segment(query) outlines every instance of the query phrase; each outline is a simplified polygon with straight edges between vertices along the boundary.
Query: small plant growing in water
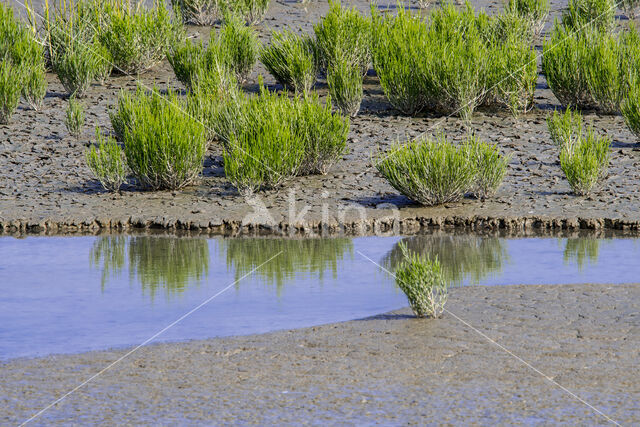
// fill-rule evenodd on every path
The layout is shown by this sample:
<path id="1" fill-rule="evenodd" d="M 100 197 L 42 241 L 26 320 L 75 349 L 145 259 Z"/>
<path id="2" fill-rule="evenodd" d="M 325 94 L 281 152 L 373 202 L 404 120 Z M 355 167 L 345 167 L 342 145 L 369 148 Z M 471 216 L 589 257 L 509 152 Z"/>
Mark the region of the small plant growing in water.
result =
<path id="1" fill-rule="evenodd" d="M 318 70 L 318 65 L 314 41 L 309 36 L 300 36 L 288 31 L 282 32 L 272 32 L 271 45 L 263 47 L 260 54 L 260 60 L 279 83 L 289 89 L 299 92 L 308 92 L 315 83 Z"/>
<path id="2" fill-rule="evenodd" d="M 127 170 L 122 149 L 112 137 L 104 137 L 98 128 L 96 132 L 97 147 L 92 145 L 86 155 L 86 161 L 89 168 L 95 177 L 107 191 L 115 192 L 120 190 L 121 185 L 126 181 Z"/>
<path id="3" fill-rule="evenodd" d="M 420 318 L 427 317 L 437 318 L 442 315 L 448 296 L 448 283 L 445 279 L 438 258 L 431 259 L 409 251 L 404 243 L 400 243 L 403 259 L 395 272 L 396 284 L 404 292 L 415 315 Z"/>
<path id="4" fill-rule="evenodd" d="M 358 66 L 350 63 L 347 59 L 343 57 L 330 63 L 327 68 L 327 81 L 329 88 L 329 92 L 334 103 L 343 114 L 351 117 L 355 117 L 360 109 L 361 102 L 363 97 L 363 80 L 361 70 Z"/>
<path id="5" fill-rule="evenodd" d="M 79 139 L 82 133 L 83 128 L 85 123 L 85 118 L 84 107 L 82 103 L 74 98 L 70 98 L 66 111 L 64 124 L 71 135 L 77 139 Z"/>

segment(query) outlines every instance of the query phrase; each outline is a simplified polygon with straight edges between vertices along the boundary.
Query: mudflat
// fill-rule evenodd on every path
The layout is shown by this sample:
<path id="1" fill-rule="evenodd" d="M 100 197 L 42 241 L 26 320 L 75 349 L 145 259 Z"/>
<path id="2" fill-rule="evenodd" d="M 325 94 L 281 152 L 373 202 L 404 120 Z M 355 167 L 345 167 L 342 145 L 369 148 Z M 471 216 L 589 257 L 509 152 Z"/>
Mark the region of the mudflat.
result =
<path id="1" fill-rule="evenodd" d="M 407 309 L 361 320 L 259 335 L 145 346 L 115 363 L 131 349 L 13 360 L 0 363 L 0 422 L 8 424 L 23 422 L 106 367 L 113 366 L 35 418 L 33 424 L 103 423 L 112 424 L 245 424 L 249 423 L 326 424 L 380 423 L 385 424 L 471 424 L 555 424 L 590 425 L 611 423 L 634 425 L 640 421 L 640 377 L 637 366 L 640 355 L 640 285 L 583 285 L 470 287 L 452 289 L 447 311 L 441 319 L 415 319 Z"/>
<path id="2" fill-rule="evenodd" d="M 467 199 L 459 203 L 430 208 L 419 207 L 390 187 L 371 164 L 371 153 L 388 150 L 394 142 L 443 132 L 453 140 L 461 140 L 469 131 L 458 118 L 424 114 L 414 117 L 400 115 L 387 101 L 372 69 L 365 79 L 365 94 L 360 114 L 352 120 L 348 141 L 349 153 L 326 175 L 297 178 L 276 192 L 260 192 L 256 198 L 244 199 L 225 180 L 220 145 L 214 144 L 209 148 L 200 184 L 177 192 L 140 192 L 129 186 L 120 194 L 107 194 L 92 177 L 85 163 L 84 155 L 97 127 L 110 131 L 108 112 L 114 106 L 120 89 L 133 90 L 139 81 L 146 86 L 182 88 L 165 61 L 141 76 L 114 75 L 102 86 L 92 85 L 85 100 L 87 121 L 84 133 L 78 140 L 68 135 L 63 123 L 67 103 L 62 86 L 54 75 L 48 75 L 49 89 L 43 111 L 34 112 L 21 105 L 9 125 L 0 128 L 0 232 L 59 232 L 79 230 L 144 228 L 201 229 L 216 233 L 250 227 L 273 231 L 318 229 L 324 226 L 334 232 L 341 223 L 357 231 L 370 232 L 377 227 L 388 228 L 396 223 L 405 234 L 427 226 L 455 225 L 476 228 L 640 228 L 640 200 L 637 196 L 640 176 L 640 157 L 636 140 L 619 115 L 606 116 L 585 112 L 585 119 L 598 131 L 612 137 L 611 166 L 602 186 L 590 198 L 574 197 L 558 163 L 558 151 L 550 139 L 545 120 L 546 115 L 560 105 L 549 89 L 543 76 L 539 75 L 534 111 L 514 119 L 507 111 L 477 111 L 470 128 L 481 139 L 498 144 L 512 159 L 505 181 L 495 198 L 484 202 Z M 257 27 L 262 43 L 268 43 L 271 30 L 288 27 L 309 33 L 328 9 L 328 2 L 297 3 L 273 1 L 264 22 Z M 259 63 L 244 88 L 256 92 L 259 73 L 271 89 L 281 88 Z M 493 13 L 502 9 L 501 1 L 472 1 L 473 7 Z M 547 22 L 547 31 L 567 2 L 551 2 L 553 12 Z M 207 39 L 210 29 L 188 27 L 188 34 Z M 365 13 L 369 13 L 369 1 L 356 0 L 350 2 Z M 326 82 L 321 78 L 315 87 L 322 97 L 326 96 Z M 14 0 L 11 5 L 24 16 L 22 6 Z M 536 48 L 540 55 L 542 39 L 537 39 Z M 381 3 L 378 8 L 396 7 Z M 34 2 L 36 10 L 42 3 Z"/>

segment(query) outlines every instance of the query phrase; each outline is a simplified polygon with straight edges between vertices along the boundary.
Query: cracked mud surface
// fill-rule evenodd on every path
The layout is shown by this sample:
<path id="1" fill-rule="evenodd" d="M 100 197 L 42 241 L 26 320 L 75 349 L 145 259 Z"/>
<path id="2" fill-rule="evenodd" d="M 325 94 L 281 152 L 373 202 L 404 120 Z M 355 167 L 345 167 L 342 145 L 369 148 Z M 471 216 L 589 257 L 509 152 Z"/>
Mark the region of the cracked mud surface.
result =
<path id="1" fill-rule="evenodd" d="M 554 384 L 558 383 L 618 423 L 635 426 L 640 420 L 640 384 L 636 362 L 640 356 L 640 285 L 589 285 L 470 287 L 452 289 L 448 309 L 441 320 L 415 320 L 406 309 L 366 319 L 262 335 L 154 345 L 141 348 L 37 418 L 33 424 L 103 423 L 114 424 L 290 423 L 301 424 L 405 423 L 558 424 L 587 425 L 607 424 L 607 419 Z M 22 422 L 126 353 L 127 349 L 33 359 L 18 359 L 0 363 L 1 421 L 8 424 Z M 549 377 L 550 381 L 483 337 L 481 332 Z"/>

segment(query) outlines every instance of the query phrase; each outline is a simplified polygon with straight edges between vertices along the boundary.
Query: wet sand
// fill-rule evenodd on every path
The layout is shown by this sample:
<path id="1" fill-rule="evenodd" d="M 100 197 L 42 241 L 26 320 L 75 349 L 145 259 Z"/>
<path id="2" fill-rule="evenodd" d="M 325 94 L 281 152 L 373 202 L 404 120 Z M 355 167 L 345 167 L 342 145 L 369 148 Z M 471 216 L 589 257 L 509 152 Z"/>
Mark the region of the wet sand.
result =
<path id="1" fill-rule="evenodd" d="M 404 233 L 412 233 L 426 226 L 521 229 L 542 228 L 566 229 L 589 228 L 640 229 L 640 200 L 637 196 L 640 173 L 637 140 L 626 127 L 621 116 L 602 116 L 586 112 L 586 121 L 612 138 L 611 167 L 603 185 L 589 198 L 573 197 L 557 162 L 557 149 L 552 145 L 545 122 L 546 115 L 559 105 L 540 74 L 533 112 L 514 120 L 507 111 L 494 112 L 478 111 L 471 126 L 479 137 L 498 144 L 504 153 L 512 154 L 510 169 L 503 185 L 494 199 L 484 202 L 468 199 L 458 203 L 432 208 L 419 207 L 390 187 L 371 165 L 370 156 L 374 150 L 386 150 L 396 141 L 441 132 L 455 140 L 463 138 L 467 131 L 458 118 L 423 115 L 412 117 L 398 115 L 385 98 L 375 73 L 371 70 L 365 80 L 365 96 L 360 114 L 352 122 L 348 143 L 349 153 L 327 175 L 296 178 L 279 192 L 262 192 L 254 201 L 241 198 L 224 178 L 220 147 L 214 144 L 207 153 L 202 180 L 198 185 L 176 192 L 140 192 L 129 186 L 119 195 L 105 193 L 91 175 L 85 164 L 84 154 L 97 126 L 109 129 L 108 111 L 115 103 L 119 89 L 135 89 L 136 79 L 128 76 L 112 76 L 105 87 L 94 85 L 86 97 L 87 125 L 79 141 L 69 136 L 62 123 L 67 102 L 62 88 L 55 76 L 49 75 L 50 86 L 43 111 L 33 112 L 22 105 L 9 125 L 0 127 L 0 233 L 39 232 L 57 233 L 80 230 L 147 228 L 198 229 L 214 233 L 234 233 L 241 229 L 274 232 L 291 229 L 304 232 L 324 229 L 331 233 L 339 232 L 343 223 L 351 233 L 369 233 L 394 226 Z M 312 33 L 312 27 L 329 8 L 326 2 L 297 3 L 273 1 L 265 21 L 258 28 L 263 43 L 268 42 L 270 30 L 289 27 Z M 139 78 L 145 85 L 180 87 L 166 61 Z M 249 91 L 256 91 L 258 74 L 264 75 L 266 84 L 278 88 L 272 78 L 259 63 L 246 86 Z M 473 1 L 474 7 L 493 13 L 501 8 L 501 1 Z M 553 2 L 547 28 L 566 2 Z M 190 27 L 189 34 L 206 37 L 209 29 Z M 358 0 L 352 3 L 367 14 L 369 9 L 368 1 Z M 321 78 L 316 87 L 323 97 L 326 93 L 326 83 Z M 386 204 L 401 210 L 397 215 Z"/>
<path id="2" fill-rule="evenodd" d="M 447 313 L 439 320 L 417 320 L 405 309 L 367 319 L 262 335 L 144 346 L 38 417 L 33 424 L 249 424 L 285 423 L 290 424 L 554 424 L 589 425 L 609 423 L 606 418 L 553 383 L 558 383 L 616 422 L 632 426 L 640 422 L 640 379 L 637 363 L 640 358 L 640 285 L 584 285 L 473 287 L 452 289 Z M 0 422 L 7 425 L 22 422 L 125 354 L 128 349 L 31 359 L 21 359 L 0 363 Z M 548 380 L 482 336 L 480 332 L 542 372 Z"/>

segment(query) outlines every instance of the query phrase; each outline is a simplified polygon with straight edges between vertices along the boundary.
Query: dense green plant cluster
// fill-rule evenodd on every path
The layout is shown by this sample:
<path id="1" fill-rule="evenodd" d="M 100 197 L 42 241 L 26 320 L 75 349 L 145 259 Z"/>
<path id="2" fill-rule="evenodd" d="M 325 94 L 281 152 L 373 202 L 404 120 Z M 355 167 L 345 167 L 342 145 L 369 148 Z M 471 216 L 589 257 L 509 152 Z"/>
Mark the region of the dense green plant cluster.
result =
<path id="1" fill-rule="evenodd" d="M 326 72 L 327 82 L 331 97 L 338 109 L 345 115 L 355 117 L 360 109 L 361 102 L 363 97 L 363 83 L 361 70 L 356 64 L 355 66 L 346 58 L 340 58 L 329 63 Z"/>
<path id="2" fill-rule="evenodd" d="M 370 19 L 366 18 L 354 8 L 349 9 L 342 7 L 340 1 L 330 0 L 330 10 L 314 28 L 320 63 L 325 71 L 332 62 L 346 61 L 350 64 L 359 68 L 362 74 L 366 73 L 371 62 L 372 27 Z"/>
<path id="3" fill-rule="evenodd" d="M 224 156 L 225 174 L 241 194 L 250 194 L 263 188 L 273 188 L 295 176 L 317 173 L 325 173 L 345 152 L 349 123 L 347 119 L 336 113 L 332 113 L 330 99 L 324 106 L 319 102 L 317 94 L 290 99 L 286 93 L 280 95 L 267 91 L 262 85 L 259 96 L 248 96 L 238 92 L 227 98 L 225 107 L 218 109 L 213 120 L 217 125 L 218 137 L 226 148 Z"/>
<path id="4" fill-rule="evenodd" d="M 561 168 L 565 174 L 574 193 L 578 195 L 588 195 L 597 183 L 606 176 L 609 160 L 609 149 L 611 141 L 609 137 L 600 137 L 590 128 L 585 132 L 582 126 L 582 118 L 580 113 L 568 109 L 564 114 L 555 112 L 547 118 L 547 123 L 554 142 L 559 146 L 560 152 L 559 156 Z"/>
<path id="5" fill-rule="evenodd" d="M 92 145 L 86 155 L 86 161 L 89 168 L 95 177 L 107 191 L 115 192 L 120 190 L 121 185 L 126 181 L 127 169 L 123 151 L 114 138 L 110 137 L 105 138 L 98 128 L 96 131 L 96 140 L 97 146 Z"/>
<path id="6" fill-rule="evenodd" d="M 426 108 L 445 113 L 456 113 L 468 120 L 479 105 L 508 107 L 515 113 L 528 110 L 531 106 L 537 77 L 535 54 L 527 39 L 522 37 L 521 27 L 513 24 L 498 26 L 495 20 L 481 12 L 477 17 L 469 4 L 461 10 L 450 4 L 432 12 L 428 22 L 401 8 L 396 16 L 374 17 L 373 63 L 385 93 L 392 104 L 403 113 L 414 114 Z"/>
<path id="7" fill-rule="evenodd" d="M 171 0 L 173 8 L 179 12 L 184 22 L 189 24 L 210 26 L 216 24 L 221 18 L 226 17 L 225 13 L 232 12 L 242 17 L 247 24 L 252 25 L 256 24 L 262 21 L 269 7 L 270 0 L 232 0 L 228 1 L 224 0 Z"/>
<path id="8" fill-rule="evenodd" d="M 298 92 L 308 92 L 315 83 L 319 67 L 318 63 L 315 43 L 310 37 L 298 35 L 290 31 L 276 32 L 272 33 L 270 45 L 263 47 L 260 53 L 260 60 L 279 83 L 288 89 Z"/>
<path id="9" fill-rule="evenodd" d="M 178 80 L 183 83 L 188 90 L 192 88 L 194 78 L 200 74 L 207 73 L 218 67 L 223 66 L 234 72 L 238 82 L 244 82 L 256 63 L 258 51 L 258 41 L 256 32 L 251 27 L 247 27 L 238 17 L 229 16 L 219 33 L 212 30 L 208 44 L 205 48 L 202 42 L 194 43 L 188 39 L 174 44 L 166 53 L 167 58 Z"/>
<path id="10" fill-rule="evenodd" d="M 113 64 L 117 71 L 128 74 L 136 74 L 145 72 L 163 59 L 166 50 L 179 39 L 183 38 L 184 32 L 181 23 L 177 23 L 170 12 L 160 0 L 155 0 L 152 8 L 146 8 L 139 2 L 133 8 L 127 1 L 117 2 L 109 5 L 105 10 L 105 22 L 100 30 L 99 40 L 107 49 L 110 53 Z"/>
<path id="11" fill-rule="evenodd" d="M 632 27 L 619 35 L 604 33 L 595 29 L 573 30 L 561 25 L 557 25 L 550 39 L 544 42 L 543 48 L 542 69 L 553 92 L 563 106 L 584 109 L 596 109 L 606 113 L 617 113 L 620 109 L 620 104 L 624 95 L 628 90 L 630 80 L 640 75 L 640 69 L 637 65 L 640 61 L 640 37 L 637 31 Z"/>
<path id="12" fill-rule="evenodd" d="M 508 0 L 505 9 L 506 15 L 514 15 L 523 19 L 530 31 L 531 31 L 535 34 L 540 34 L 543 29 L 550 10 L 548 0 Z"/>
<path id="13" fill-rule="evenodd" d="M 562 24 L 568 28 L 577 31 L 589 30 L 594 29 L 604 32 L 611 32 L 615 27 L 615 15 L 617 7 L 617 0 L 569 0 L 568 5 L 568 9 L 563 13 L 562 20 Z"/>
<path id="14" fill-rule="evenodd" d="M 452 144 L 445 139 L 444 134 L 435 140 L 421 138 L 404 145 L 394 146 L 390 153 L 379 155 L 375 162 L 377 169 L 392 186 L 409 198 L 424 205 L 431 206 L 457 201 L 469 193 L 483 199 L 494 194 L 505 176 L 509 158 L 501 156 L 496 147 L 482 142 L 471 136 L 464 143 L 458 146 Z"/>
<path id="15" fill-rule="evenodd" d="M 71 135 L 78 139 L 81 135 L 85 122 L 85 118 L 84 107 L 82 103 L 78 101 L 74 98 L 70 98 L 65 114 L 65 120 L 64 122 L 67 129 Z"/>
<path id="16" fill-rule="evenodd" d="M 631 84 L 628 92 L 621 106 L 622 114 L 630 130 L 640 139 L 640 79 L 638 79 Z"/>
<path id="17" fill-rule="evenodd" d="M 45 76 L 45 67 L 42 48 L 28 28 L 15 18 L 12 8 L 7 5 L 0 4 L 0 63 L 0 123 L 7 123 L 18 105 L 21 95 L 35 111 L 42 106 L 47 87 Z"/>
<path id="18" fill-rule="evenodd" d="M 449 284 L 446 280 L 442 272 L 442 268 L 437 257 L 432 260 L 416 253 L 410 252 L 404 244 L 400 242 L 400 248 L 404 258 L 398 267 L 395 272 L 396 284 L 406 295 L 412 310 L 417 317 L 431 317 L 438 318 L 444 310 L 444 307 L 447 301 Z"/>
<path id="19" fill-rule="evenodd" d="M 203 125 L 185 112 L 186 108 L 185 102 L 177 97 L 177 93 L 170 91 L 165 98 L 155 88 L 150 94 L 139 87 L 134 93 L 122 91 L 118 99 L 116 110 L 110 113 L 111 122 L 118 139 L 123 142 L 126 161 L 129 168 L 142 187 L 154 190 L 163 189 L 179 189 L 194 182 L 201 172 L 206 148 L 205 130 Z"/>

